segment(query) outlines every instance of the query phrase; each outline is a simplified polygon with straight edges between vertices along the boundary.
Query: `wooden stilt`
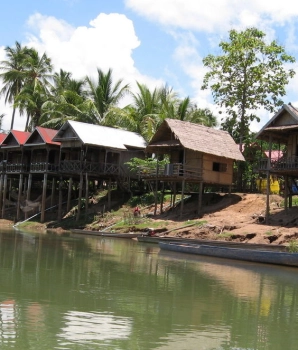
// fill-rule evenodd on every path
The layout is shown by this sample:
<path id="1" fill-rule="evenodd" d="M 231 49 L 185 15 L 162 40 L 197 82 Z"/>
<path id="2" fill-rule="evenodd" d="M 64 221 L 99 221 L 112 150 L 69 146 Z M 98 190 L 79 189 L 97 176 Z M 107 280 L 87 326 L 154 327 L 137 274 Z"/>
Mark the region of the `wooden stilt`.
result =
<path id="1" fill-rule="evenodd" d="M 200 182 L 199 185 L 199 190 L 198 205 L 198 216 L 201 217 L 203 213 L 202 208 L 203 210 L 202 206 L 203 192 L 203 182 Z"/>
<path id="2" fill-rule="evenodd" d="M 47 191 L 47 173 L 44 173 L 43 187 L 42 194 L 41 211 L 41 223 L 43 223 L 45 219 L 46 200 Z"/>
<path id="3" fill-rule="evenodd" d="M 164 196 L 165 188 L 164 190 L 165 186 L 163 181 L 162 186 L 162 192 L 160 206 L 160 214 L 163 213 L 163 206 Z"/>
<path id="4" fill-rule="evenodd" d="M 288 210 L 288 199 L 289 191 L 288 184 L 289 186 L 288 181 L 288 176 L 285 176 L 285 182 L 284 187 L 285 185 L 284 196 L 284 205 L 285 211 L 287 214 Z"/>
<path id="5" fill-rule="evenodd" d="M 185 184 L 185 180 L 183 180 L 182 183 L 182 187 L 181 200 L 180 215 L 181 216 L 182 216 L 184 207 L 184 198 Z"/>
<path id="6" fill-rule="evenodd" d="M 7 174 L 5 174 L 4 177 L 4 185 L 3 194 L 2 209 L 2 218 L 5 218 L 5 209 L 6 203 L 7 187 Z"/>
<path id="7" fill-rule="evenodd" d="M 81 204 L 82 198 L 83 182 L 83 175 L 81 171 L 80 176 L 79 193 L 78 203 L 78 207 L 76 221 L 79 221 L 80 216 L 81 212 Z"/>
<path id="8" fill-rule="evenodd" d="M 86 217 L 88 213 L 89 197 L 89 186 L 88 173 L 86 173 L 85 176 L 85 182 L 86 180 L 85 189 L 85 211 Z"/>
<path id="9" fill-rule="evenodd" d="M 32 174 L 30 173 L 28 177 L 28 183 L 27 188 L 26 199 L 29 200 L 30 200 L 31 196 L 32 180 Z M 27 219 L 29 214 L 28 212 L 25 212 L 25 219 Z"/>
<path id="10" fill-rule="evenodd" d="M 56 184 L 56 180 L 53 176 L 52 182 L 51 195 L 51 207 L 53 207 L 55 203 L 55 190 Z"/>
<path id="11" fill-rule="evenodd" d="M 269 152 L 267 164 L 266 181 L 267 181 L 266 192 L 266 206 L 265 223 L 267 224 L 269 223 L 270 207 L 270 177 L 271 159 L 272 140 L 272 135 L 270 135 L 269 138 Z"/>
<path id="12" fill-rule="evenodd" d="M 23 178 L 23 174 L 20 174 L 19 179 L 18 197 L 17 204 L 17 213 L 16 218 L 18 222 L 20 219 L 20 212 L 21 198 L 22 192 Z"/>
<path id="13" fill-rule="evenodd" d="M 111 178 L 109 178 L 108 185 L 108 209 L 110 212 L 111 208 Z"/>
<path id="14" fill-rule="evenodd" d="M 68 189 L 67 205 L 67 212 L 69 212 L 71 208 L 71 201 L 72 187 L 73 181 L 72 177 L 69 178 Z"/>
<path id="15" fill-rule="evenodd" d="M 3 188 L 4 176 L 2 173 L 0 176 L 0 213 L 2 213 L 2 209 L 3 193 Z"/>
<path id="16" fill-rule="evenodd" d="M 174 184 L 173 202 L 173 209 L 175 207 L 176 199 L 177 185 L 176 181 Z"/>
<path id="17" fill-rule="evenodd" d="M 58 198 L 58 221 L 59 223 L 62 219 L 62 187 L 63 179 L 60 175 L 59 181 Z"/>

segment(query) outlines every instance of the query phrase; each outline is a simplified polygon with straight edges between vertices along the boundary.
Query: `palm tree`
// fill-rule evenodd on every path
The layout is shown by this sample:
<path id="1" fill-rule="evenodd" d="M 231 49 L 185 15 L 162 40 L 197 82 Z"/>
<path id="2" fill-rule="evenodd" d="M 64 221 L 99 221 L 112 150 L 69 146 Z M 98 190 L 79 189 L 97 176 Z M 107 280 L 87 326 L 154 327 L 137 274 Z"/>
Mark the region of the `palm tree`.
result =
<path id="1" fill-rule="evenodd" d="M 42 104 L 49 98 L 50 92 L 50 84 L 49 80 L 51 77 L 52 65 L 50 60 L 45 53 L 41 57 L 35 48 L 26 48 L 24 59 L 24 69 L 22 73 L 23 77 L 23 86 L 17 96 L 16 95 L 14 106 L 19 108 L 22 116 L 26 111 L 27 117 L 25 130 L 27 131 L 39 125 L 39 121 L 42 114 Z"/>
<path id="2" fill-rule="evenodd" d="M 28 49 L 26 46 L 22 47 L 20 43 L 16 41 L 14 48 L 7 46 L 5 49 L 7 59 L 0 62 L 0 69 L 5 72 L 0 74 L 0 76 L 4 84 L 3 88 L 1 89 L 0 94 L 5 96 L 5 103 L 12 103 L 13 107 L 11 123 L 11 129 L 13 129 L 14 122 L 15 116 L 16 108 L 14 104 L 16 96 L 18 95 L 22 88 L 24 84 L 24 79 L 25 61 L 26 53 Z"/>
<path id="3" fill-rule="evenodd" d="M 120 100 L 129 90 L 128 84 L 124 85 L 121 79 L 114 84 L 112 80 L 112 71 L 110 68 L 106 74 L 100 69 L 98 67 L 97 71 L 98 75 L 97 82 L 94 82 L 90 77 L 86 77 L 86 80 L 88 92 L 88 98 L 93 107 L 93 113 L 97 120 L 97 124 L 105 124 L 105 118 L 110 109 L 111 108 L 117 105 Z"/>

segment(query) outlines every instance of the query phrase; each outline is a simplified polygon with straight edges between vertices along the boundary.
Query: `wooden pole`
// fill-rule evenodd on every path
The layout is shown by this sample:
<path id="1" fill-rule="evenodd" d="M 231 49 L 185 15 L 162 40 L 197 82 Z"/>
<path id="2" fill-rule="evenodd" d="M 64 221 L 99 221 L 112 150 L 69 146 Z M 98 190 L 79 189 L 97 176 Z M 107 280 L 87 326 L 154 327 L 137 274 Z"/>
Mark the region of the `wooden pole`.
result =
<path id="1" fill-rule="evenodd" d="M 16 218 L 18 222 L 20 219 L 20 210 L 21 200 L 22 190 L 23 178 L 23 174 L 20 174 L 19 179 L 18 197 L 17 204 L 17 216 Z"/>
<path id="2" fill-rule="evenodd" d="M 78 207 L 76 221 L 79 221 L 80 216 L 81 212 L 81 205 L 82 197 L 83 181 L 83 175 L 81 171 L 80 176 L 79 193 L 78 203 Z"/>
<path id="3" fill-rule="evenodd" d="M 270 207 L 270 177 L 271 159 L 272 140 L 272 135 L 270 135 L 269 140 L 269 153 L 267 163 L 266 182 L 267 180 L 266 193 L 266 206 L 265 223 L 267 224 L 269 223 Z"/>
<path id="4" fill-rule="evenodd" d="M 183 180 L 182 183 L 182 187 L 181 200 L 180 215 L 181 217 L 183 212 L 184 206 L 184 198 L 185 184 L 185 180 Z"/>
<path id="5" fill-rule="evenodd" d="M 27 186 L 26 199 L 29 200 L 30 200 L 31 195 L 32 181 L 32 174 L 30 173 L 28 177 L 28 182 Z M 29 213 L 27 212 L 25 212 L 25 219 L 27 219 L 29 215 Z"/>
<path id="6" fill-rule="evenodd" d="M 45 219 L 46 200 L 47 191 L 46 193 L 47 187 L 47 173 L 44 173 L 43 187 L 42 194 L 41 212 L 41 223 L 43 223 Z"/>
<path id="7" fill-rule="evenodd" d="M 69 212 L 71 207 L 71 199 L 72 187 L 73 181 L 72 177 L 69 178 L 68 189 L 67 205 L 67 212 Z"/>
<path id="8" fill-rule="evenodd" d="M 85 213 L 87 217 L 88 212 L 89 196 L 89 185 L 88 174 L 86 171 L 85 178 L 86 183 L 85 186 Z"/>
<path id="9" fill-rule="evenodd" d="M 4 177 L 4 188 L 3 192 L 2 211 L 2 218 L 6 217 L 5 216 L 5 209 L 6 203 L 7 187 L 7 174 L 5 174 Z"/>
<path id="10" fill-rule="evenodd" d="M 58 221 L 59 223 L 62 219 L 62 186 L 63 180 L 62 176 L 59 177 L 59 181 L 58 198 Z"/>
<path id="11" fill-rule="evenodd" d="M 111 178 L 109 178 L 108 185 L 108 209 L 110 212 L 111 206 Z"/>
<path id="12" fill-rule="evenodd" d="M 3 192 L 3 188 L 4 176 L 2 173 L 0 176 L 0 212 L 2 212 L 2 208 Z"/>
<path id="13" fill-rule="evenodd" d="M 202 207 L 203 191 L 203 182 L 200 182 L 199 185 L 199 191 L 198 206 L 198 216 L 201 217 L 202 215 Z"/>
<path id="14" fill-rule="evenodd" d="M 285 178 L 284 191 L 284 205 L 285 211 L 287 214 L 288 210 L 288 195 L 289 191 L 288 186 L 289 185 L 288 182 L 288 177 L 286 174 Z"/>
<path id="15" fill-rule="evenodd" d="M 51 195 L 51 207 L 53 207 L 55 202 L 55 194 L 56 180 L 54 176 L 52 179 Z"/>

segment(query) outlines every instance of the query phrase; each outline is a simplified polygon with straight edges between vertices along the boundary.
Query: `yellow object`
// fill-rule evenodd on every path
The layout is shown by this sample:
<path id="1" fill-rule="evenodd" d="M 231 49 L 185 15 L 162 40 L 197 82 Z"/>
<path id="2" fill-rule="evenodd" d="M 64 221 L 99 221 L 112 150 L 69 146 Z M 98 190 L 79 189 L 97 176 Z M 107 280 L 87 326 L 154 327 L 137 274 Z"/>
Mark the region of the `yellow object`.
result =
<path id="1" fill-rule="evenodd" d="M 278 180 L 274 177 L 270 176 L 270 193 L 273 194 L 279 194 L 280 190 L 280 186 Z M 257 179 L 256 182 L 257 188 L 260 193 L 266 193 L 267 191 L 267 179 Z"/>

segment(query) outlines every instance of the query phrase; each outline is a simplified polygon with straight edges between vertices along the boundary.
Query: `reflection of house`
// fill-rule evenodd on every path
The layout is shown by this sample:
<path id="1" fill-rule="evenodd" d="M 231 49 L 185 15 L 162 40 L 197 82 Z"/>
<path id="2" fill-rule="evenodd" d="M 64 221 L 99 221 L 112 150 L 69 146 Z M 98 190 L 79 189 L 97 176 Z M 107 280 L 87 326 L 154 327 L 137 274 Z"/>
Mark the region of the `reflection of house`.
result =
<path id="1" fill-rule="evenodd" d="M 255 137 L 261 140 L 267 141 L 269 145 L 268 157 L 260 161 L 259 170 L 267 173 L 267 179 L 271 175 L 283 176 L 285 180 L 285 195 L 287 199 L 289 195 L 291 199 L 291 193 L 289 193 L 289 189 L 298 177 L 298 110 L 289 104 L 290 105 L 285 105 L 279 110 L 259 132 Z M 272 150 L 272 144 L 277 144 L 280 146 L 285 146 L 286 150 L 281 157 L 277 158 L 275 156 L 276 152 Z M 267 202 L 267 217 L 269 213 L 268 199 Z M 286 199 L 286 209 L 288 204 Z M 267 192 L 269 194 L 269 188 Z"/>
<path id="2" fill-rule="evenodd" d="M 228 132 L 207 127 L 197 124 L 178 120 L 166 119 L 159 128 L 148 145 L 146 151 L 157 155 L 161 158 L 166 154 L 169 158 L 169 164 L 162 166 L 158 166 L 154 169 L 149 170 L 141 169 L 141 177 L 148 181 L 153 180 L 158 180 L 182 185 L 182 195 L 184 192 L 185 183 L 198 184 L 200 188 L 199 193 L 199 198 L 202 198 L 203 184 L 209 184 L 223 186 L 231 186 L 233 178 L 233 164 L 235 160 L 244 161 L 244 158 L 236 144 Z"/>
<path id="3" fill-rule="evenodd" d="M 58 203 L 58 219 L 62 213 L 62 201 L 67 200 L 67 209 L 70 209 L 71 199 L 79 195 L 78 216 L 80 215 L 81 200 L 83 196 L 88 197 L 88 190 L 91 183 L 95 184 L 103 181 L 109 184 L 113 181 L 123 188 L 129 189 L 130 172 L 125 164 L 133 157 L 144 158 L 145 141 L 141 136 L 135 133 L 117 129 L 77 122 L 67 121 L 59 131 L 38 127 L 31 133 L 12 130 L 6 135 L 0 136 L 0 210 L 2 218 L 6 217 L 6 209 L 10 206 L 16 206 L 16 219 L 19 220 L 21 216 L 21 211 L 25 213 L 25 217 L 41 209 L 41 221 L 44 221 L 45 209 Z M 35 192 L 35 201 L 30 201 L 33 196 L 33 187 Z M 88 204 L 86 200 L 85 207 L 87 212 Z"/>

